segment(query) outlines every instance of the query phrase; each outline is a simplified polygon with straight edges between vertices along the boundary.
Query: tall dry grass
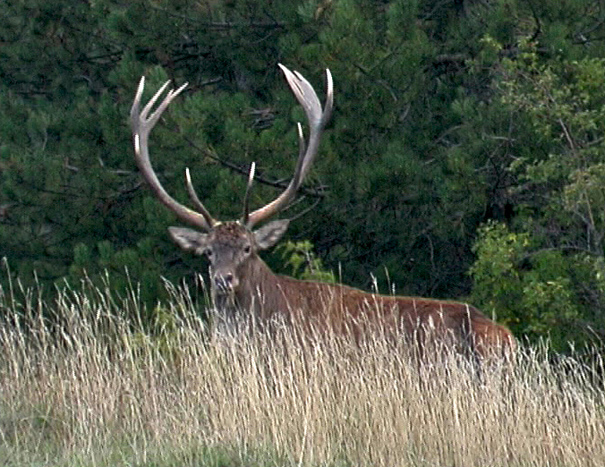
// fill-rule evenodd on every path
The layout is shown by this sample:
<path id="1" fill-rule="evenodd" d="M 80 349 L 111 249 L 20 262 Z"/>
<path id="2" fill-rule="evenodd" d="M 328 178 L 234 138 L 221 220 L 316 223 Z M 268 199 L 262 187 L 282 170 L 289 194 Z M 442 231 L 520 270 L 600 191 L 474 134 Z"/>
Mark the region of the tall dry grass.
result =
<path id="1" fill-rule="evenodd" d="M 596 375 L 604 369 L 598 359 L 589 367 L 570 357 L 552 365 L 542 349 L 523 350 L 514 369 L 493 367 L 479 372 L 457 356 L 447 356 L 437 363 L 417 365 L 402 344 L 393 344 L 376 337 L 356 347 L 335 338 L 314 342 L 294 339 L 289 329 L 276 330 L 270 335 L 249 335 L 208 342 L 204 322 L 197 317 L 186 290 L 174 291 L 163 313 L 176 319 L 153 336 L 127 318 L 141 311 L 136 292 L 119 300 L 108 289 L 65 290 L 50 304 L 31 291 L 0 290 L 0 465 L 155 465 L 224 465 L 445 466 L 596 466 L 605 464 L 605 389 Z"/>

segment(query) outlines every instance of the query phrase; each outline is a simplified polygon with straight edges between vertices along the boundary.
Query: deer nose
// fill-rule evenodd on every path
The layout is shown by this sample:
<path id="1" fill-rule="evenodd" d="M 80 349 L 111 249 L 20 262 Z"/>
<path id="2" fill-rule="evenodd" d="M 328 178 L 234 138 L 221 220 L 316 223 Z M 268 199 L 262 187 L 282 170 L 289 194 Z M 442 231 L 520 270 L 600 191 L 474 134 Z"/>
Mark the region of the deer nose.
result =
<path id="1" fill-rule="evenodd" d="M 230 292 L 233 288 L 234 282 L 234 278 L 233 273 L 229 272 L 224 274 L 216 274 L 214 278 L 214 282 L 215 286 L 219 291 L 224 292 Z"/>

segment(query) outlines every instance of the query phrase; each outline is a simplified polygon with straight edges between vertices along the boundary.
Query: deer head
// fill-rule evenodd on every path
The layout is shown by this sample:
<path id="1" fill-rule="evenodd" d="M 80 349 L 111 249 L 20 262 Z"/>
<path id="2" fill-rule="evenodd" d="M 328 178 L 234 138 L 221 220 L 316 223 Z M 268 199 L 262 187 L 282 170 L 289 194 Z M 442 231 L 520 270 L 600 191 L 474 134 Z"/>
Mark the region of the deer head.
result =
<path id="1" fill-rule="evenodd" d="M 271 218 L 291 203 L 309 170 L 317 153 L 321 135 L 333 109 L 333 85 L 330 71 L 326 69 L 327 81 L 327 99 L 323 109 L 315 91 L 308 81 L 298 72 L 292 71 L 280 64 L 289 85 L 306 114 L 309 127 L 308 142 L 304 139 L 302 126 L 298 123 L 299 145 L 299 155 L 294 174 L 287 188 L 276 199 L 253 212 L 249 212 L 249 195 L 254 177 L 254 164 L 252 164 L 244 197 L 242 218 L 235 221 L 220 222 L 214 219 L 197 196 L 188 170 L 186 170 L 186 184 L 194 209 L 188 208 L 171 197 L 161 185 L 150 163 L 148 144 L 149 134 L 167 107 L 183 90 L 187 84 L 168 92 L 159 105 L 152 111 L 156 103 L 170 83 L 165 83 L 141 110 L 141 101 L 145 80 L 141 79 L 130 114 L 137 165 L 156 197 L 183 222 L 192 225 L 196 230 L 180 227 L 169 227 L 171 238 L 182 248 L 207 257 L 210 263 L 210 278 L 214 300 L 232 301 L 239 297 L 243 303 L 254 288 L 262 267 L 258 252 L 276 244 L 287 229 L 290 220 L 274 220 L 255 230 L 254 226 Z"/>

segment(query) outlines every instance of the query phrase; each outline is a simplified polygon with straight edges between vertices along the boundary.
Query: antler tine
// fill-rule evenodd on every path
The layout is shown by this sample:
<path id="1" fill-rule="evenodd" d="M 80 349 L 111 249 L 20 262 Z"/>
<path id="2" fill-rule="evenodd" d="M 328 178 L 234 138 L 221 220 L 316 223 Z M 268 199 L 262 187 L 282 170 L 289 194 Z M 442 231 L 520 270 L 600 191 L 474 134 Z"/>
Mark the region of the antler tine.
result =
<path id="1" fill-rule="evenodd" d="M 130 118 L 133 135 L 136 162 L 144 178 L 147 182 L 155 195 L 161 202 L 177 215 L 180 220 L 193 225 L 204 230 L 210 230 L 215 222 L 198 199 L 196 206 L 201 211 L 198 213 L 181 204 L 169 195 L 162 186 L 150 162 L 148 143 L 149 134 L 167 107 L 186 87 L 187 83 L 175 90 L 171 89 L 153 112 L 153 107 L 170 83 L 168 80 L 154 95 L 141 111 L 140 106 L 146 78 L 142 77 L 140 81 L 130 113 Z"/>
<path id="2" fill-rule="evenodd" d="M 305 144 L 300 123 L 298 128 L 299 134 L 299 156 L 294 174 L 289 185 L 284 192 L 273 201 L 251 213 L 246 224 L 250 229 L 256 224 L 274 215 L 290 203 L 308 172 L 317 153 L 322 132 L 331 115 L 333 107 L 333 80 L 329 69 L 326 70 L 327 84 L 327 92 L 326 103 L 323 109 L 315 91 L 309 82 L 297 71 L 293 72 L 283 65 L 279 64 L 293 93 L 304 110 L 309 124 L 310 131 L 308 143 Z"/>
<path id="3" fill-rule="evenodd" d="M 244 198 L 244 205 L 241 223 L 245 226 L 248 222 L 249 214 L 249 198 L 254 179 L 255 173 L 255 162 L 252 162 L 250 167 L 247 185 Z"/>
<path id="4" fill-rule="evenodd" d="M 202 214 L 210 226 L 216 225 L 216 221 L 212 217 L 199 198 L 193 186 L 193 185 L 189 169 L 187 167 L 185 172 L 186 178 L 186 184 L 187 190 L 191 200 L 200 213 Z"/>

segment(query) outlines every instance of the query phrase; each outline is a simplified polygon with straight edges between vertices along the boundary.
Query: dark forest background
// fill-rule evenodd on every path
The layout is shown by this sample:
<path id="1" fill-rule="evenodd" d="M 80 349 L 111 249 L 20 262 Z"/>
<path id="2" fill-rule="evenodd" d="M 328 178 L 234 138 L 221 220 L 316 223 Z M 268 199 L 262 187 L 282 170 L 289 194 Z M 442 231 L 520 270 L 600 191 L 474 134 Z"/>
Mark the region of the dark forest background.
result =
<path id="1" fill-rule="evenodd" d="M 287 247 L 313 245 L 311 253 L 343 282 L 368 290 L 468 300 L 510 327 L 518 337 L 550 337 L 555 347 L 564 348 L 567 342 L 600 342 L 605 336 L 605 4 L 603 0 L 431 0 L 368 1 L 136 0 L 7 0 L 0 11 L 0 257 L 6 258 L 0 283 L 40 284 L 47 291 L 86 279 L 107 283 L 118 292 L 138 283 L 143 301 L 151 304 L 167 299 L 160 277 L 179 282 L 206 268 L 203 261 L 182 253 L 170 242 L 165 228 L 176 221 L 148 192 L 134 164 L 128 114 L 140 76 L 147 76 L 147 96 L 167 79 L 189 84 L 151 135 L 151 153 L 155 168 L 167 190 L 184 203 L 187 198 L 183 172 L 189 167 L 198 192 L 213 215 L 225 220 L 239 217 L 249 163 L 257 161 L 259 180 L 252 195 L 253 208 L 273 199 L 291 175 L 297 154 L 296 122 L 305 120 L 276 63 L 301 71 L 324 97 L 326 67 L 332 71 L 335 83 L 335 111 L 300 203 L 284 216 L 291 216 L 320 200 L 317 206 L 290 226 Z M 288 274 L 301 270 L 290 248 L 278 248 L 264 256 L 275 271 Z"/>

